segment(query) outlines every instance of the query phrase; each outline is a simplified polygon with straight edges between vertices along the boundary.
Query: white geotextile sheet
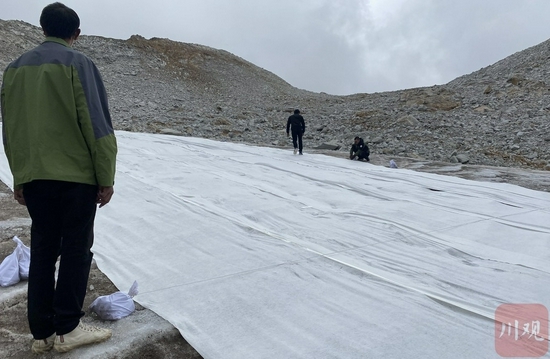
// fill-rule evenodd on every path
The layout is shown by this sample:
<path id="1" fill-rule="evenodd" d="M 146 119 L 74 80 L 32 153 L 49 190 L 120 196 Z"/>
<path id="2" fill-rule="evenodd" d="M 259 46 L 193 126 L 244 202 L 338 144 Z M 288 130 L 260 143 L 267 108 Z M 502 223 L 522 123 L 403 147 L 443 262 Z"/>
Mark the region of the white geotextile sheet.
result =
<path id="1" fill-rule="evenodd" d="M 111 203 L 97 213 L 94 252 L 99 268 L 123 291 L 136 279 L 141 287 L 136 300 L 173 323 L 193 347 L 206 358 L 496 358 L 494 310 L 503 303 L 532 303 L 550 306 L 550 194 L 510 185 L 480 182 L 384 167 L 320 155 L 293 156 L 290 150 L 264 148 L 192 138 L 122 132 L 117 132 L 119 152 L 115 194 Z M 2 154 L 0 175 L 7 184 L 6 161 Z"/>

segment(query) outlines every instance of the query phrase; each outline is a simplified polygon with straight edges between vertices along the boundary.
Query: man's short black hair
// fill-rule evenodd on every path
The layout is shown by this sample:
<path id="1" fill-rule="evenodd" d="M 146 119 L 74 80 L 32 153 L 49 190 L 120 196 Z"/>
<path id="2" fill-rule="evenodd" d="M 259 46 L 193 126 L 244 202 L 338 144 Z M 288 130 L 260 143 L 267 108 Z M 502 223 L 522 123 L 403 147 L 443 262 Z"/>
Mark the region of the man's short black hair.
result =
<path id="1" fill-rule="evenodd" d="M 59 2 L 55 2 L 45 7 L 42 11 L 40 18 L 40 24 L 46 36 L 56 37 L 63 39 L 68 39 L 72 37 L 80 26 L 80 20 L 76 12 L 70 8 Z"/>
<path id="2" fill-rule="evenodd" d="M 354 138 L 354 140 L 357 140 L 361 138 L 357 136 L 357 137 Z"/>
<path id="3" fill-rule="evenodd" d="M 299 114 L 300 112 L 300 110 L 299 109 L 295 109 L 294 112 L 294 114 Z"/>

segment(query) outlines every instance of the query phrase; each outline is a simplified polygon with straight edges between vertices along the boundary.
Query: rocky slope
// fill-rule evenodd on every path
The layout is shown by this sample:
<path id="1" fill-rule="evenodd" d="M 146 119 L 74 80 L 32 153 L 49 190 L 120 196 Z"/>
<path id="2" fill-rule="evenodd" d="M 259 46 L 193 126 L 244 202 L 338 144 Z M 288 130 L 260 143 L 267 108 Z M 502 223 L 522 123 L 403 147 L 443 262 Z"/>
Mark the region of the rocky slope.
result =
<path id="1" fill-rule="evenodd" d="M 295 88 L 273 74 L 225 51 L 202 46 L 155 38 L 148 40 L 136 35 L 125 41 L 93 36 L 82 36 L 74 46 L 94 60 L 102 72 L 109 94 L 115 128 L 121 130 L 170 133 L 271 146 L 289 146 L 284 130 L 287 116 L 295 108 L 300 108 L 306 120 L 307 129 L 304 137 L 306 150 L 328 143 L 347 151 L 355 135 L 362 136 L 368 143 L 373 153 L 424 160 L 550 170 L 550 91 L 546 79 L 550 70 L 550 41 L 515 54 L 493 65 L 456 79 L 445 85 L 381 93 L 340 96 L 309 92 Z M 0 66 L 4 67 L 21 53 L 41 42 L 43 38 L 40 29 L 24 22 L 0 20 Z"/>

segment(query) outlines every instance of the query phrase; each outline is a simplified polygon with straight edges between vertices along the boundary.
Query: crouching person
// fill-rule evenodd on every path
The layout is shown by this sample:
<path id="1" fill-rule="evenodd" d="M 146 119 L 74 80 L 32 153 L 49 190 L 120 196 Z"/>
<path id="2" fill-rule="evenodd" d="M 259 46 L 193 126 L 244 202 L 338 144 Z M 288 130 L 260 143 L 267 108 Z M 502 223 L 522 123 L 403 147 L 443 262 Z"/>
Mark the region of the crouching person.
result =
<path id="1" fill-rule="evenodd" d="M 355 137 L 354 142 L 350 150 L 350 160 L 354 160 L 355 159 L 369 161 L 370 150 L 369 149 L 367 145 L 365 144 L 363 139 L 359 137 Z"/>
<path id="2" fill-rule="evenodd" d="M 117 145 L 108 108 L 107 96 L 99 71 L 89 58 L 70 47 L 80 34 L 80 21 L 77 13 L 59 2 L 45 6 L 40 17 L 40 24 L 46 38 L 42 44 L 19 57 L 5 69 L 1 93 L 1 107 L 4 146 L 13 178 L 15 200 L 26 206 L 31 218 L 31 257 L 28 287 L 28 322 L 34 339 L 31 349 L 34 353 L 45 353 L 53 348 L 60 353 L 88 344 L 101 342 L 111 338 L 111 330 L 85 325 L 81 321 L 92 256 L 94 218 L 98 203 L 100 208 L 109 203 L 113 193 Z M 55 278 L 56 264 L 58 257 L 60 261 L 57 282 Z"/>

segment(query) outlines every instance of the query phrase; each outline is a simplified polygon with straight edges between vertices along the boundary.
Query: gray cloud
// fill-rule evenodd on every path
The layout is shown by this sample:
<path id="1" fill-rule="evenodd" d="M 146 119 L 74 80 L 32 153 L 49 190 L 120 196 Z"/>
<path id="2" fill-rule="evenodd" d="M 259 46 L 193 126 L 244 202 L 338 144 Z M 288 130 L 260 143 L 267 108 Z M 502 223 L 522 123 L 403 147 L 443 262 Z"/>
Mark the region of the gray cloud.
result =
<path id="1" fill-rule="evenodd" d="M 66 4 L 76 10 L 81 16 L 83 34 L 125 39 L 136 33 L 146 37 L 163 37 L 178 41 L 197 43 L 226 50 L 276 74 L 294 86 L 312 91 L 336 94 L 348 94 L 360 92 L 375 92 L 441 84 L 495 62 L 515 52 L 537 44 L 550 37 L 546 18 L 550 10 L 550 2 L 546 0 L 464 0 L 460 1 L 442 0 L 236 0 L 232 1 L 200 0 L 159 0 L 155 1 L 125 0 L 66 0 Z M 38 25 L 39 14 L 46 2 L 33 0 L 2 0 L 1 19 L 19 19 Z"/>
<path id="2" fill-rule="evenodd" d="M 382 85 L 380 89 L 385 90 L 407 87 L 426 86 L 445 83 L 457 77 L 474 71 L 491 64 L 515 52 L 537 44 L 547 39 L 549 32 L 544 23 L 544 9 L 550 10 L 550 3 L 538 1 L 521 2 L 513 1 L 480 1 L 464 0 L 459 2 L 441 1 L 408 0 L 398 11 L 385 19 L 386 26 L 368 31 L 364 48 L 373 67 L 369 71 L 369 76 L 373 75 L 374 70 L 382 72 L 382 78 L 388 80 L 387 86 Z"/>

